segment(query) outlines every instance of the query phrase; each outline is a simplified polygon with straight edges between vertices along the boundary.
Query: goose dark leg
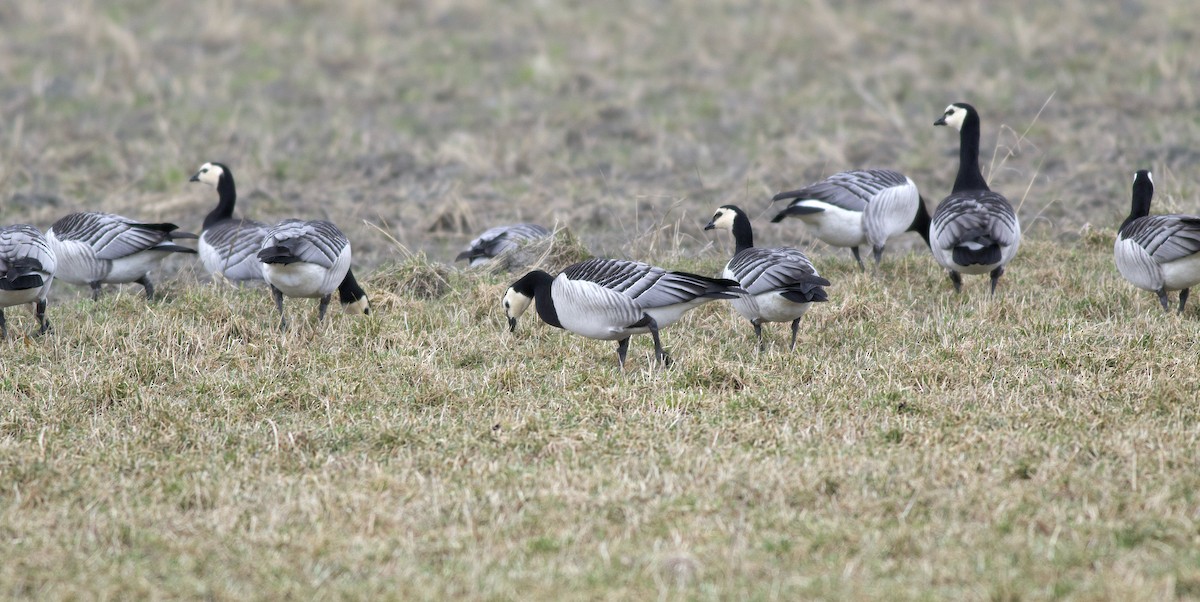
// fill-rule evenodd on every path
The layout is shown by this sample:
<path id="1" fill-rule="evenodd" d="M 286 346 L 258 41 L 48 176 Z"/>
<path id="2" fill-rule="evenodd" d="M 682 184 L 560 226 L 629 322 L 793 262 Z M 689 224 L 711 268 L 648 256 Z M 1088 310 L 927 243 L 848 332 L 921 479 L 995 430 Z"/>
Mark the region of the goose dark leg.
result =
<path id="1" fill-rule="evenodd" d="M 661 343 L 658 326 L 656 322 L 653 318 L 649 318 L 648 326 L 654 343 L 656 358 L 661 362 L 664 367 L 670 366 L 672 362 L 669 356 L 664 350 Z"/>
<path id="2" fill-rule="evenodd" d="M 954 287 L 956 294 L 961 292 L 962 281 L 961 276 L 958 272 L 953 270 L 949 270 L 948 273 L 950 279 Z"/>
<path id="3" fill-rule="evenodd" d="M 618 354 L 619 367 L 623 371 L 629 345 L 630 337 L 626 337 L 618 342 L 617 354 Z"/>
<path id="4" fill-rule="evenodd" d="M 758 344 L 758 348 L 759 352 L 764 351 L 764 345 L 762 333 L 762 328 L 761 321 L 753 320 L 751 322 L 755 330 L 756 335 Z"/>
<path id="5" fill-rule="evenodd" d="M 1164 287 L 1160 287 L 1156 292 L 1161 305 L 1165 311 L 1169 311 L 1169 301 Z"/>
<path id="6" fill-rule="evenodd" d="M 35 314 L 40 324 L 39 335 L 43 335 L 51 331 L 50 321 L 46 317 L 47 302 L 45 299 L 41 299 L 36 302 L 35 310 Z"/>
<path id="7" fill-rule="evenodd" d="M 283 302 L 283 294 L 280 289 L 272 285 L 271 287 L 276 306 L 280 314 L 280 330 L 285 332 L 287 326 L 286 319 L 284 315 Z"/>
<path id="8" fill-rule="evenodd" d="M 860 268 L 860 270 L 865 271 L 865 265 L 860 256 L 859 247 L 855 246 L 851 247 L 851 251 L 854 258 L 858 264 Z"/>
<path id="9" fill-rule="evenodd" d="M 1179 308 L 1178 312 L 1181 316 L 1183 314 L 1186 302 L 1188 298 L 1190 289 L 1186 288 L 1181 290 L 1179 297 Z"/>
<path id="10" fill-rule="evenodd" d="M 92 291 L 92 297 L 93 301 L 98 300 L 100 296 L 102 285 L 100 282 L 91 282 L 90 287 Z"/>
<path id="11" fill-rule="evenodd" d="M 794 351 L 797 339 L 798 332 L 800 320 L 800 318 L 797 318 L 792 321 L 791 325 L 792 335 L 791 340 L 790 351 Z"/>
<path id="12" fill-rule="evenodd" d="M 331 294 L 324 296 L 320 299 L 318 321 L 319 322 L 323 321 L 327 311 L 331 298 Z"/>
<path id="13" fill-rule="evenodd" d="M 991 273 L 991 295 L 994 296 L 997 284 L 999 279 L 1004 273 L 1004 268 L 1005 267 L 1001 266 L 994 269 Z"/>
<path id="14" fill-rule="evenodd" d="M 6 321 L 3 310 L 0 308 L 0 339 L 7 339 L 7 330 Z"/>
<path id="15" fill-rule="evenodd" d="M 884 246 L 879 246 L 877 247 L 873 247 L 873 255 L 875 267 L 878 268 L 879 264 L 880 264 L 882 255 L 884 251 Z"/>
<path id="16" fill-rule="evenodd" d="M 153 301 L 154 297 L 154 288 L 152 284 L 147 275 L 144 275 L 140 278 L 136 282 L 144 287 L 147 301 Z"/>

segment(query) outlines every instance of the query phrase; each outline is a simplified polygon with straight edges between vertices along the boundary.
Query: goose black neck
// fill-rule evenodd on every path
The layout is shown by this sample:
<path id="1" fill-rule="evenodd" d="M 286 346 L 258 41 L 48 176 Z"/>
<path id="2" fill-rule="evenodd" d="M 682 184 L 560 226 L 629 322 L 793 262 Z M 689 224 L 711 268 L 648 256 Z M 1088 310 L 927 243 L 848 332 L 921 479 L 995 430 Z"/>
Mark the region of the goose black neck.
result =
<path id="1" fill-rule="evenodd" d="M 215 209 L 209 213 L 204 222 L 203 227 L 207 228 L 217 223 L 232 218 L 236 198 L 236 189 L 234 179 L 232 174 L 226 167 L 218 180 L 217 189 L 219 196 L 219 202 Z"/>
<path id="2" fill-rule="evenodd" d="M 365 292 L 357 282 L 351 270 L 347 270 L 346 274 L 338 289 L 340 303 L 345 304 L 356 302 L 367 296 Z"/>
<path id="3" fill-rule="evenodd" d="M 734 208 L 735 214 L 732 229 L 732 233 L 735 240 L 735 254 L 739 253 L 754 246 L 753 241 L 753 233 L 752 226 L 748 217 L 741 209 Z"/>
<path id="4" fill-rule="evenodd" d="M 960 133 L 960 161 L 959 170 L 953 188 L 953 192 L 973 190 L 990 190 L 986 181 L 983 177 L 979 165 L 980 129 L 980 119 L 974 110 L 966 112 Z"/>
<path id="5" fill-rule="evenodd" d="M 931 248 L 929 233 L 931 224 L 931 218 L 926 208 L 925 199 L 919 195 L 917 212 L 908 230 L 919 234 L 923 239 L 927 245 Z"/>
<path id="6" fill-rule="evenodd" d="M 1130 214 L 1122 224 L 1121 229 L 1124 229 L 1128 224 L 1137 219 L 1148 216 L 1151 204 L 1153 193 L 1153 184 L 1150 179 L 1149 172 L 1143 170 L 1137 172 L 1132 189 L 1132 201 Z"/>
<path id="7" fill-rule="evenodd" d="M 554 304 L 552 296 L 552 287 L 554 279 L 551 275 L 541 270 L 535 270 L 528 273 L 511 286 L 514 291 L 527 297 L 533 297 L 536 312 L 542 320 L 553 327 L 562 328 Z"/>

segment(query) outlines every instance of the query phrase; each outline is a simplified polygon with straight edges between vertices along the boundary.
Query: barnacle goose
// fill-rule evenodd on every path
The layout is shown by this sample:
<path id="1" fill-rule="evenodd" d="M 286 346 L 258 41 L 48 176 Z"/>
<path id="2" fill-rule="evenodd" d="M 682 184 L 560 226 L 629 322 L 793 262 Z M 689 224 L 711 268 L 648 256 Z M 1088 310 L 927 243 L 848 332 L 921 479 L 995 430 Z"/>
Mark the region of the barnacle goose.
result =
<path id="1" fill-rule="evenodd" d="M 725 205 L 717 209 L 705 230 L 724 229 L 732 232 L 736 246 L 733 256 L 724 269 L 722 277 L 740 282 L 746 292 L 731 302 L 734 308 L 754 326 L 761 352 L 763 348 L 762 327 L 763 322 L 791 322 L 792 335 L 790 349 L 794 351 L 801 317 L 808 311 L 810 303 L 827 301 L 828 296 L 822 287 L 831 285 L 829 281 L 819 275 L 807 256 L 798 249 L 786 247 L 772 248 L 754 247 L 752 226 L 747 214 L 736 205 Z"/>
<path id="2" fill-rule="evenodd" d="M 54 251 L 40 231 L 31 225 L 20 224 L 0 228 L 0 338 L 8 336 L 3 308 L 35 302 L 35 313 L 40 325 L 38 333 L 44 335 L 51 327 L 46 315 L 47 297 L 56 271 L 57 263 Z"/>
<path id="3" fill-rule="evenodd" d="M 318 321 L 323 320 L 334 290 L 339 290 L 339 299 L 350 313 L 370 313 L 367 296 L 358 285 L 351 271 L 351 246 L 345 235 L 332 223 L 324 220 L 310 221 L 287 219 L 270 228 L 263 240 L 257 256 L 264 280 L 270 285 L 275 302 L 281 316 L 280 329 L 287 329 L 283 306 L 283 297 L 320 298 Z"/>
<path id="4" fill-rule="evenodd" d="M 1200 216 L 1188 215 L 1148 215 L 1154 190 L 1151 173 L 1147 170 L 1140 170 L 1135 173 L 1132 191 L 1132 204 L 1130 213 L 1119 229 L 1114 248 L 1115 262 L 1121 275 L 1136 287 L 1155 292 L 1165 311 L 1170 309 L 1166 292 L 1179 290 L 1179 313 L 1183 312 L 1191 287 L 1200 284 Z"/>
<path id="5" fill-rule="evenodd" d="M 656 358 L 666 366 L 671 362 L 661 345 L 659 330 L 679 320 L 686 311 L 717 299 L 732 299 L 746 292 L 736 281 L 667 270 L 640 262 L 614 259 L 594 258 L 568 266 L 557 278 L 541 270 L 531 271 L 510 286 L 502 300 L 511 331 L 515 331 L 518 319 L 533 301 L 538 315 L 548 324 L 593 339 L 618 341 L 617 354 L 620 367 L 624 368 L 630 336 L 649 332 L 654 340 Z"/>
<path id="6" fill-rule="evenodd" d="M 980 274 L 991 272 L 991 292 L 994 296 L 997 283 L 1017 251 L 1021 236 L 1020 226 L 1016 213 L 1003 195 L 990 190 L 981 173 L 979 165 L 980 119 L 974 107 L 965 103 L 953 103 L 933 125 L 948 125 L 960 131 L 960 156 L 959 169 L 951 194 L 940 203 L 932 217 L 930 229 L 931 249 L 936 261 L 946 269 L 957 293 L 961 288 L 961 273 Z"/>
<path id="7" fill-rule="evenodd" d="M 196 238 L 195 234 L 177 231 L 178 226 L 170 223 L 142 223 L 119 215 L 97 212 L 72 213 L 56 221 L 46 233 L 46 238 L 56 257 L 59 265 L 54 277 L 72 284 L 90 286 L 93 300 L 98 299 L 103 284 L 117 284 L 134 282 L 143 285 L 147 299 L 153 299 L 154 287 L 148 275 L 171 253 L 197 253 L 195 249 L 175 244 L 174 239 Z"/>
<path id="8" fill-rule="evenodd" d="M 267 231 L 266 224 L 253 220 L 234 218 L 233 213 L 236 197 L 236 188 L 232 172 L 223 163 L 207 162 L 188 181 L 200 182 L 213 186 L 219 194 L 219 203 L 205 218 L 198 246 L 200 258 L 207 272 L 214 276 L 221 276 L 232 282 L 262 280 L 262 269 L 256 257 Z"/>
<path id="9" fill-rule="evenodd" d="M 911 179 L 896 171 L 885 169 L 869 169 L 840 172 L 804 188 L 778 193 L 771 202 L 790 200 L 789 205 L 772 219 L 772 223 L 777 223 L 790 216 L 799 218 L 811 227 L 815 236 L 833 247 L 849 247 L 860 268 L 866 270 L 858 249 L 860 245 L 870 243 L 876 267 L 880 261 L 887 241 L 894 236 L 907 231 L 916 232 L 929 244 L 929 216 L 923 198 Z"/>
<path id="10" fill-rule="evenodd" d="M 501 254 L 512 251 L 529 242 L 550 236 L 551 232 L 546 227 L 531 223 L 520 223 L 490 228 L 469 243 L 465 249 L 457 255 L 455 261 L 467 260 L 470 267 L 476 267 L 487 263 Z"/>

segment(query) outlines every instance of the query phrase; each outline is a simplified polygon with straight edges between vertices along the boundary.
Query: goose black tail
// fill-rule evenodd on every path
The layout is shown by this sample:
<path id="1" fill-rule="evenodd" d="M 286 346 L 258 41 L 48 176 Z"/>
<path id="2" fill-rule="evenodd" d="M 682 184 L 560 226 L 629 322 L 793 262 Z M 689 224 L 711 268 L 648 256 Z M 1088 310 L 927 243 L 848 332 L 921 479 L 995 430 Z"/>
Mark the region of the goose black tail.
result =
<path id="1" fill-rule="evenodd" d="M 977 249 L 973 249 L 963 246 L 956 246 L 953 250 L 952 257 L 955 264 L 964 266 L 973 265 L 989 265 L 999 263 L 1001 259 L 1001 251 L 998 244 L 993 244 Z"/>
<path id="2" fill-rule="evenodd" d="M 282 264 L 284 265 L 298 262 L 302 260 L 294 254 L 291 249 L 284 246 L 277 245 L 271 247 L 265 248 L 260 251 L 257 256 L 261 262 L 272 264 Z"/>

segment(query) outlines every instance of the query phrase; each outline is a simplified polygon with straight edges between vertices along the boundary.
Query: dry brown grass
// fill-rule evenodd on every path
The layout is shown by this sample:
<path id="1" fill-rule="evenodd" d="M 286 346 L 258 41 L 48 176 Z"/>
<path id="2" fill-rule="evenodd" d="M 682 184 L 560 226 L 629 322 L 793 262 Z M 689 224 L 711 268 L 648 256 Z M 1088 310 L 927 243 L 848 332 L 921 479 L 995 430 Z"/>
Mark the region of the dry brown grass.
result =
<path id="1" fill-rule="evenodd" d="M 1127 208 L 1131 171 L 1151 167 L 1159 187 L 1156 210 L 1196 212 L 1199 60 L 1192 46 L 1200 5 L 1180 2 L 959 4 L 838 2 L 487 3 L 474 0 L 415 2 L 19 2 L 0 5 L 0 221 L 48 225 L 67 211 L 101 209 L 198 228 L 215 195 L 185 180 L 205 160 L 224 160 L 237 173 L 241 212 L 265 221 L 294 216 L 332 218 L 353 240 L 359 274 L 376 298 L 377 316 L 313 325 L 314 306 L 290 302 L 295 329 L 281 336 L 265 292 L 199 284 L 192 265 L 177 261 L 163 280 L 167 300 L 147 306 L 131 288 L 92 304 L 67 284 L 55 287 L 52 337 L 0 343 L 0 540 L 0 595 L 11 597 L 749 598 L 1159 599 L 1200 597 L 1195 315 L 1162 316 L 1151 296 L 1120 282 L 1110 264 L 1112 229 Z M 833 283 L 831 301 L 810 313 L 798 352 L 785 354 L 783 326 L 770 330 L 771 351 L 754 354 L 751 329 L 718 303 L 699 309 L 663 335 L 677 367 L 651 370 L 647 342 L 635 341 L 627 374 L 617 372 L 612 345 L 579 339 L 527 319 L 512 337 L 495 305 L 510 277 L 443 267 L 474 233 L 429 231 L 444 214 L 475 229 L 522 220 L 569 227 L 580 248 L 715 274 L 731 246 L 700 231 L 716 205 L 735 201 L 762 224 L 770 194 L 849 167 L 891 166 L 911 174 L 932 202 L 946 194 L 955 168 L 955 136 L 930 125 L 948 103 L 961 99 L 981 108 L 990 181 L 1017 203 L 1028 238 L 994 302 L 976 278 L 956 297 L 913 236 L 891 245 L 880 279 L 857 273 L 846 254 L 810 244 L 799 224 L 759 227 L 759 244 L 803 244 Z M 14 332 L 32 326 L 25 313 L 9 310 Z"/>

